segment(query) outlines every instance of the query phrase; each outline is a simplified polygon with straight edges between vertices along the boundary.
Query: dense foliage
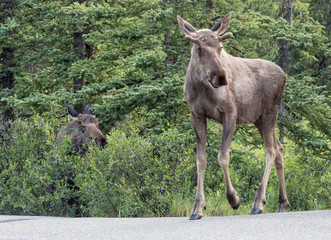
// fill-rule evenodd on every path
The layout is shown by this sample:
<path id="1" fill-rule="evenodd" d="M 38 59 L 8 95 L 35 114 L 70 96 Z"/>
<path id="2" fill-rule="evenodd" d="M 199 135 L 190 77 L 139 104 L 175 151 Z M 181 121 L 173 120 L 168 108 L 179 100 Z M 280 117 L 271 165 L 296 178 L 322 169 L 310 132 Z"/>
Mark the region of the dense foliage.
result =
<path id="1" fill-rule="evenodd" d="M 279 63 L 283 43 L 288 43 L 288 53 L 285 70 L 288 76 L 284 99 L 286 116 L 278 121 L 285 126 L 285 179 L 292 210 L 324 209 L 330 207 L 330 161 L 331 113 L 330 102 L 331 54 L 330 5 L 328 1 L 304 0 L 289 1 L 225 0 L 206 1 L 198 0 L 78 0 L 74 1 L 64 0 L 45 1 L 41 0 L 0 0 L 0 111 L 3 122 L 7 120 L 4 113 L 9 110 L 13 115 L 10 129 L 6 123 L 0 125 L 0 213 L 75 216 L 159 216 L 188 214 L 193 201 L 196 181 L 194 149 L 194 135 L 190 125 L 189 111 L 182 92 L 191 46 L 183 37 L 176 21 L 177 14 L 199 28 L 209 28 L 228 12 L 232 11 L 232 19 L 229 30 L 235 35 L 225 43 L 226 51 L 235 56 L 249 58 L 261 58 Z M 250 126 L 238 126 L 232 147 L 230 169 L 233 182 L 242 200 L 243 207 L 250 205 L 263 174 L 263 145 L 257 131 Z M 69 154 L 70 142 L 63 146 L 54 146 L 55 135 L 66 120 L 64 101 L 80 110 L 82 105 L 91 104 L 100 120 L 102 130 L 109 137 L 106 149 L 93 148 L 83 157 Z M 224 180 L 217 162 L 221 127 L 210 120 L 208 132 L 208 167 L 206 175 L 207 206 L 207 214 L 216 215 L 224 211 L 232 212 L 228 205 L 224 206 Z M 272 176 L 267 189 L 267 210 L 274 211 L 278 200 L 277 178 Z M 290 22 L 283 17 L 288 1 L 292 4 Z M 216 207 L 220 211 L 212 212 Z"/>
<path id="2" fill-rule="evenodd" d="M 195 195 L 196 169 L 194 162 L 194 137 L 188 133 L 181 133 L 174 129 L 167 130 L 158 135 L 140 135 L 141 129 L 133 119 L 113 128 L 107 137 L 108 146 L 104 149 L 92 147 L 84 157 L 70 154 L 71 144 L 68 139 L 62 147 L 54 144 L 56 128 L 60 124 L 55 121 L 41 122 L 42 118 L 38 117 L 29 122 L 25 121 L 16 121 L 2 140 L 0 155 L 0 213 L 5 214 L 24 214 L 63 216 L 163 216 L 187 216 L 190 212 L 191 205 Z M 328 208 L 330 192 L 329 185 L 330 177 L 330 166 L 328 162 L 310 152 L 297 151 L 296 145 L 291 142 L 286 144 L 284 156 L 286 160 L 285 175 L 291 210 L 311 210 Z M 236 139 L 232 146 L 230 175 L 241 199 L 241 208 L 238 213 L 248 214 L 264 170 L 263 164 L 264 152 L 261 147 L 246 146 Z M 217 158 L 220 136 L 213 135 L 209 137 L 208 155 L 209 161 L 206 176 L 206 184 L 207 215 L 227 215 L 235 214 L 227 202 L 224 191 L 225 185 L 221 169 L 218 165 Z M 275 212 L 278 204 L 278 184 L 275 170 L 273 171 L 268 185 L 266 211 Z M 219 126 L 212 123 L 209 130 L 219 132 Z"/>

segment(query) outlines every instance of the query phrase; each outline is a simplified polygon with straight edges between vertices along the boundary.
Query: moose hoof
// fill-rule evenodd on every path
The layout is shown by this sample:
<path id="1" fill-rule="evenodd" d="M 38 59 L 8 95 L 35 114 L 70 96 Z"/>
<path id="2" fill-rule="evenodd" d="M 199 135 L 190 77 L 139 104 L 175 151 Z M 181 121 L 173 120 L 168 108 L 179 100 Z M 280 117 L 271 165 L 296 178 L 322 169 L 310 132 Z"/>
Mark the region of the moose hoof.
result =
<path id="1" fill-rule="evenodd" d="M 233 210 L 237 210 L 239 208 L 240 204 L 240 202 L 237 202 L 239 203 L 235 206 L 231 206 Z"/>
<path id="2" fill-rule="evenodd" d="M 189 219 L 190 220 L 198 220 L 202 218 L 202 215 L 196 214 L 194 213 L 193 215 L 192 213 Z"/>
<path id="3" fill-rule="evenodd" d="M 253 208 L 250 213 L 251 215 L 260 214 L 262 213 L 262 210 L 259 208 Z"/>

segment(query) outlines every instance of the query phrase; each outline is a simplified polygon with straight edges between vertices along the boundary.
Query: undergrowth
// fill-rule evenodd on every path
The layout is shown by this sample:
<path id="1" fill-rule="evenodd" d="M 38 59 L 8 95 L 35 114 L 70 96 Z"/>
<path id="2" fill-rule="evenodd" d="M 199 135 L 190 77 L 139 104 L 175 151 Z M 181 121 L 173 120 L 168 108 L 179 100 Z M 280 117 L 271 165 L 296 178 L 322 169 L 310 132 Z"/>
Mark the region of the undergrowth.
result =
<path id="1" fill-rule="evenodd" d="M 107 134 L 107 145 L 105 149 L 91 147 L 84 157 L 72 154 L 70 141 L 66 141 L 60 147 L 54 144 L 55 135 L 60 127 L 58 121 L 47 121 L 38 117 L 27 121 L 17 121 L 12 124 L 9 132 L 1 132 L 0 151 L 0 214 L 64 216 L 121 217 L 146 217 L 175 216 L 188 217 L 191 212 L 196 189 L 195 138 L 191 130 L 183 132 L 171 127 L 157 135 L 144 131 L 141 123 L 132 121 L 117 126 Z M 222 171 L 217 162 L 217 156 L 221 137 L 220 128 L 210 123 L 207 151 L 208 162 L 205 177 L 205 189 L 206 209 L 203 216 L 224 216 L 242 214 L 249 214 L 256 191 L 261 181 L 264 169 L 264 152 L 262 143 L 247 144 L 242 140 L 240 130 L 234 139 L 230 156 L 230 174 L 232 182 L 240 198 L 240 208 L 236 211 L 232 210 L 225 197 L 225 185 Z M 290 206 L 289 211 L 313 210 L 330 208 L 330 165 L 328 161 L 301 149 L 288 140 L 284 145 L 285 179 Z M 266 203 L 264 212 L 275 212 L 278 204 L 278 182 L 274 167 L 270 176 L 266 194 Z"/>

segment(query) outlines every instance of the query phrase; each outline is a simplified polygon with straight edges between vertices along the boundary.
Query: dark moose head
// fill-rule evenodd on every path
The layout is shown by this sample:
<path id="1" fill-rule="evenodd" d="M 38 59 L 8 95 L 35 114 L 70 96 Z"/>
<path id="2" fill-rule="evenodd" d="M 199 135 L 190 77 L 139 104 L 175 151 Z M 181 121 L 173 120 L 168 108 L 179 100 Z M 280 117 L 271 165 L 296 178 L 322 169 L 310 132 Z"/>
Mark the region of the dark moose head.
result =
<path id="1" fill-rule="evenodd" d="M 63 142 L 64 137 L 68 136 L 73 145 L 74 150 L 83 154 L 87 149 L 88 146 L 95 144 L 98 146 L 104 147 L 106 143 L 106 138 L 100 130 L 100 123 L 91 110 L 90 105 L 86 105 L 86 114 L 78 114 L 73 108 L 66 104 L 68 112 L 72 117 L 72 121 L 66 124 L 60 131 L 57 138 L 57 143 Z"/>

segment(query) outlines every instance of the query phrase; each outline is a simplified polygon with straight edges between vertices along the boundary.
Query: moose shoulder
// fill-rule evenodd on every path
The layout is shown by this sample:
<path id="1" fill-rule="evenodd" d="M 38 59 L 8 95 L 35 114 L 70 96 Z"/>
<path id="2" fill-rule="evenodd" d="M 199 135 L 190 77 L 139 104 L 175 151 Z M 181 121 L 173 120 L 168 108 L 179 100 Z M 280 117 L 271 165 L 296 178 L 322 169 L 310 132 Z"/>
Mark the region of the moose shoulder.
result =
<path id="1" fill-rule="evenodd" d="M 206 147 L 207 133 L 206 118 L 211 118 L 219 122 L 223 125 L 222 141 L 218 159 L 224 173 L 226 185 L 226 195 L 231 206 L 236 210 L 239 206 L 239 198 L 231 183 L 229 172 L 229 152 L 232 138 L 237 124 L 254 124 L 258 129 L 265 144 L 266 154 L 266 166 L 261 185 L 256 194 L 251 214 L 262 213 L 265 200 L 266 187 L 272 166 L 275 162 L 279 183 L 279 199 L 278 212 L 283 212 L 289 204 L 287 199 L 284 180 L 282 146 L 276 137 L 275 132 L 276 121 L 278 109 L 281 102 L 286 80 L 286 76 L 280 67 L 271 62 L 260 59 L 245 59 L 232 56 L 224 50 L 222 42 L 234 35 L 228 32 L 222 36 L 218 36 L 227 30 L 232 15 L 228 13 L 223 19 L 216 23 L 212 29 L 202 29 L 198 31 L 189 23 L 178 16 L 178 22 L 185 39 L 193 43 L 190 62 L 187 70 L 184 88 L 184 94 L 191 111 L 191 122 L 196 134 L 197 144 L 197 151 L 196 156 L 198 175 L 197 191 L 190 219 L 200 219 L 202 215 L 202 210 L 205 206 L 205 200 L 203 186 L 206 163 Z"/>
<path id="2" fill-rule="evenodd" d="M 96 144 L 99 146 L 104 146 L 106 143 L 106 139 L 100 130 L 100 125 L 98 120 L 93 114 L 90 109 L 90 105 L 86 106 L 86 114 L 78 114 L 74 109 L 67 105 L 66 104 L 69 114 L 73 117 L 72 121 L 68 123 L 62 128 L 57 136 L 56 141 L 57 144 L 61 144 L 66 136 L 72 142 L 74 151 L 83 154 L 91 144 Z"/>

